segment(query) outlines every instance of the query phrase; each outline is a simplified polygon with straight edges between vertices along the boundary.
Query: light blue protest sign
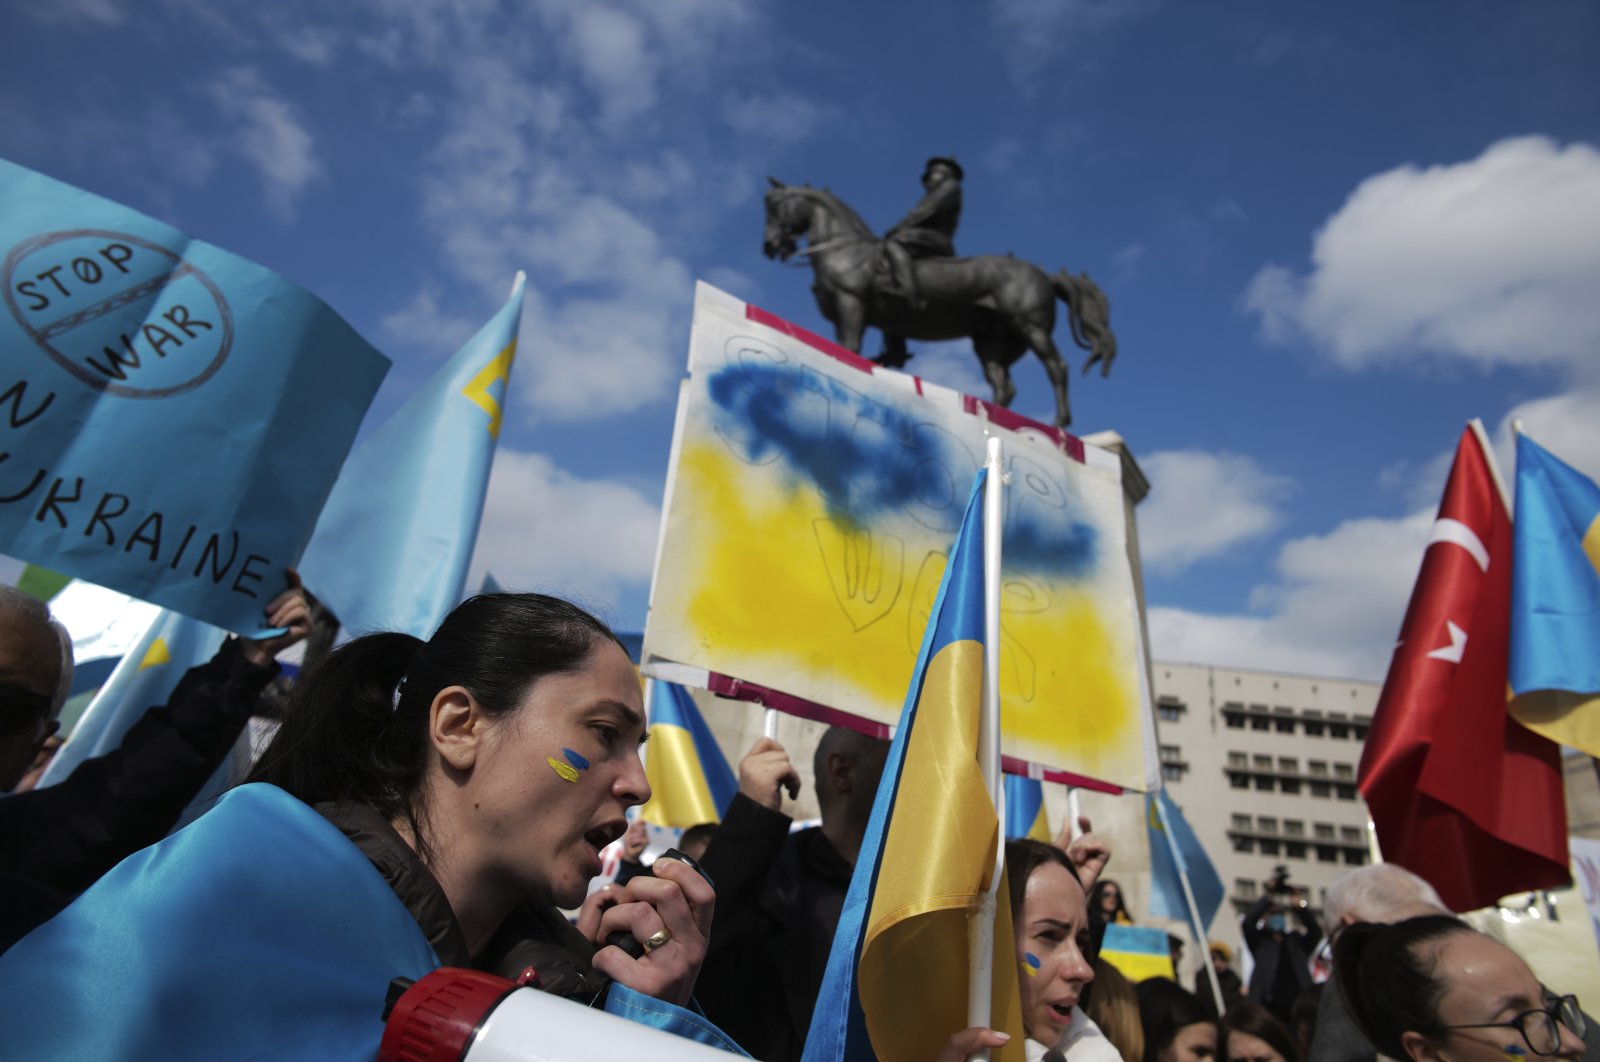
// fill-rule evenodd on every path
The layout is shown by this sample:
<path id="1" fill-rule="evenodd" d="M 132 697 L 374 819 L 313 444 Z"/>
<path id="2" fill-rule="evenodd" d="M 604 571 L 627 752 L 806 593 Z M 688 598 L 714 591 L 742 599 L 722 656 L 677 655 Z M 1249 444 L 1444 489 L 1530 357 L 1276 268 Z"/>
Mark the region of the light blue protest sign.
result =
<path id="1" fill-rule="evenodd" d="M 119 205 L 0 159 L 0 280 L 6 305 L 0 315 L 0 551 L 145 599 L 224 628 L 246 632 L 261 627 L 261 610 L 285 585 L 283 572 L 299 558 L 388 362 L 322 301 L 270 271 Z"/>

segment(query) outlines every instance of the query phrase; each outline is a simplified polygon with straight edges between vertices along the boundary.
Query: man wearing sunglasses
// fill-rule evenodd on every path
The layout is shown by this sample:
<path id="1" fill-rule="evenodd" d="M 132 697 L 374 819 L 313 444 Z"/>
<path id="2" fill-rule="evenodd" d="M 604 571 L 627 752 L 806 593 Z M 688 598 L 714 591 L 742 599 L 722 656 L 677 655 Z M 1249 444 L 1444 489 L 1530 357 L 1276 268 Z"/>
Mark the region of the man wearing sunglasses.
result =
<path id="1" fill-rule="evenodd" d="M 131 727 L 116 750 L 83 762 L 67 777 L 51 787 L 0 797 L 0 951 L 52 916 L 124 857 L 164 837 L 219 765 L 247 723 L 263 691 L 279 670 L 272 657 L 306 636 L 310 623 L 310 606 L 296 575 L 289 588 L 266 607 L 266 624 L 287 629 L 283 635 L 265 640 L 230 639 L 212 660 L 184 674 L 167 705 L 150 709 Z M 0 791 L 11 793 L 54 730 L 73 675 L 70 644 L 41 601 L 11 587 L 0 587 Z"/>

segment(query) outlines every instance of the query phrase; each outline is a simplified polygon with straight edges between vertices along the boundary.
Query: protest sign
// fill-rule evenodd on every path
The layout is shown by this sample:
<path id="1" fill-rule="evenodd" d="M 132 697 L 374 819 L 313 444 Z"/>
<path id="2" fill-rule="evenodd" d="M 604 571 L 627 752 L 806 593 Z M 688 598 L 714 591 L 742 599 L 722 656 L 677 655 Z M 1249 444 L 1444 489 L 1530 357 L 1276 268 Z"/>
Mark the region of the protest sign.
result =
<path id="1" fill-rule="evenodd" d="M 197 240 L 147 216 L 0 159 L 0 277 L 6 310 L 0 314 L 0 550 L 230 629 L 249 632 L 261 627 L 261 610 L 285 585 L 283 572 L 298 559 L 388 362 L 322 301 L 262 267 Z"/>
<path id="2" fill-rule="evenodd" d="M 643 649 L 645 673 L 686 682 L 700 669 L 720 693 L 745 683 L 765 687 L 765 703 L 788 705 L 795 699 L 887 727 L 897 719 L 970 484 L 982 462 L 986 434 L 1004 436 L 1008 483 L 1003 549 L 1001 651 L 1002 743 L 1010 771 L 1031 763 L 1044 778 L 1142 790 L 1155 785 L 1142 647 L 1118 458 L 991 405 L 901 373 L 884 370 L 703 284 L 697 293 L 688 378 L 681 391 L 661 540 Z"/>

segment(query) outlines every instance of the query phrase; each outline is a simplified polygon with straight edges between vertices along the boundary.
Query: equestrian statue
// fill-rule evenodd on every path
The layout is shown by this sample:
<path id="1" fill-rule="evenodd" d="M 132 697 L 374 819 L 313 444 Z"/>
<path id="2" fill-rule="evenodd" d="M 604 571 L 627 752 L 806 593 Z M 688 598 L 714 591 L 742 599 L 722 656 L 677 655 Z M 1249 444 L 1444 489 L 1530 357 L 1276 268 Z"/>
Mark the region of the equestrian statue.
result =
<path id="1" fill-rule="evenodd" d="M 865 329 L 876 326 L 884 336 L 884 350 L 874 361 L 897 369 L 909 361 L 906 339 L 937 340 L 970 337 L 997 404 L 1008 407 L 1016 395 L 1009 368 L 1030 348 L 1040 358 L 1051 381 L 1057 403 L 1056 426 L 1071 424 L 1067 369 L 1053 341 L 1057 297 L 1066 304 L 1073 342 L 1090 353 L 1083 371 L 1098 363 L 1107 376 L 1117 351 L 1106 296 L 1086 273 L 1074 276 L 1062 270 L 1053 275 L 1008 254 L 957 258 L 952 241 L 960 215 L 962 169 L 953 158 L 930 158 L 922 178 L 925 196 L 883 239 L 878 238 L 855 211 L 827 189 L 788 185 L 769 177 L 763 253 L 784 262 L 797 254 L 809 258 L 814 274 L 813 290 L 821 313 L 834 324 L 837 342 L 859 354 Z"/>

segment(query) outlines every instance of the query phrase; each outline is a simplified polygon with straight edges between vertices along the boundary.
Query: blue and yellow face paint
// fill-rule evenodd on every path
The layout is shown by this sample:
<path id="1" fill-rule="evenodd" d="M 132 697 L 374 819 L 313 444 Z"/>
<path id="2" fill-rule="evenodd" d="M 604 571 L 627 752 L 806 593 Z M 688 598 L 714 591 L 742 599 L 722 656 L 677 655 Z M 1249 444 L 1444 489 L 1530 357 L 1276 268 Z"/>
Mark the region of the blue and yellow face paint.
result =
<path id="1" fill-rule="evenodd" d="M 551 757 L 547 758 L 548 765 L 566 782 L 575 783 L 579 780 L 580 772 L 587 770 L 590 765 L 588 760 L 580 754 L 569 748 L 562 748 L 564 761 Z"/>
<path id="2" fill-rule="evenodd" d="M 1041 960 L 1036 956 L 1030 952 L 1026 952 L 1023 957 L 1022 968 L 1025 973 L 1031 977 L 1037 977 L 1041 965 Z"/>
<path id="3" fill-rule="evenodd" d="M 1502 1050 L 1506 1062 L 1526 1062 L 1526 1050 L 1520 1045 L 1513 1043 L 1504 1046 Z"/>

